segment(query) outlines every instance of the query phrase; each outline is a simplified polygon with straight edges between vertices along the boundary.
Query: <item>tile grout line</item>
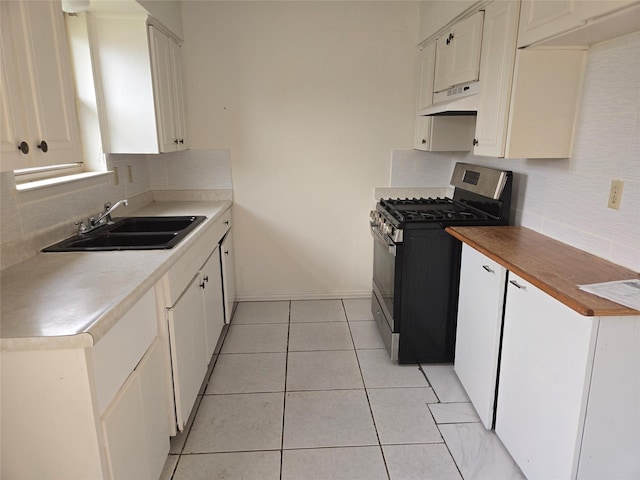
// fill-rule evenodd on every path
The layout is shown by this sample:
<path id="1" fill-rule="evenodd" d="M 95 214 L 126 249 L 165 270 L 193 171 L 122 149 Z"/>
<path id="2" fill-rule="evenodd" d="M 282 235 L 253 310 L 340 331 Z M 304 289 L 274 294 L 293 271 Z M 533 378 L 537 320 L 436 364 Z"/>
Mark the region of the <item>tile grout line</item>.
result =
<path id="1" fill-rule="evenodd" d="M 288 302 L 289 308 L 288 312 L 287 335 L 285 358 L 285 375 L 283 391 L 283 398 L 282 421 L 281 423 L 282 427 L 281 437 L 280 454 L 280 472 L 279 478 L 282 480 L 283 471 L 284 453 L 285 418 L 287 389 L 288 373 L 289 340 L 290 338 L 291 318 L 292 303 L 290 299 Z"/>
<path id="2" fill-rule="evenodd" d="M 351 327 L 344 303 L 344 299 L 341 299 L 341 303 L 343 307 L 344 312 L 354 349 L 354 353 L 360 374 L 363 383 L 363 387 L 369 410 L 376 435 L 379 450 L 381 454 L 387 477 L 390 480 L 391 478 L 387 462 L 381 442 L 378 430 L 370 400 L 361 366 L 352 332 Z"/>

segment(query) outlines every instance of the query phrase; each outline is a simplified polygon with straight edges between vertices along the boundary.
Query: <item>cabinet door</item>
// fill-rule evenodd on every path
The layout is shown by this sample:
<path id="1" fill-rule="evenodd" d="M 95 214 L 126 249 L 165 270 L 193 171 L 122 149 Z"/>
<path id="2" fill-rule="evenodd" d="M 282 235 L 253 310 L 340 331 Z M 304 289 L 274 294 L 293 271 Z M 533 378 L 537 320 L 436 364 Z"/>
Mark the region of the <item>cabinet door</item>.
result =
<path id="1" fill-rule="evenodd" d="M 203 267 L 201 273 L 202 280 L 204 285 L 203 295 L 204 301 L 204 313 L 206 333 L 207 349 L 207 357 L 210 362 L 225 322 L 223 299 L 222 274 L 221 267 L 220 249 L 216 248 Z"/>
<path id="2" fill-rule="evenodd" d="M 138 375 L 131 375 L 125 383 L 110 407 L 106 410 L 102 421 L 105 438 L 105 444 L 110 475 L 113 480 L 125 478 L 147 479 L 151 478 L 148 465 L 145 446 L 146 440 L 144 421 L 144 410 L 140 390 L 140 380 Z"/>
<path id="3" fill-rule="evenodd" d="M 22 168 L 83 161 L 77 116 L 75 108 L 75 96 L 61 3 L 57 1 L 30 1 L 26 2 L 1 2 L 2 14 L 2 35 L 3 71 L 3 96 L 13 96 L 3 103 L 3 121 L 8 120 L 7 126 L 3 126 L 3 169 Z M 29 145 L 29 152 L 26 156 L 18 150 L 17 145 L 24 141 Z M 9 114 L 17 116 L 9 121 Z M 7 128 L 16 129 L 10 133 Z M 8 76 L 13 76 L 13 80 L 8 80 Z"/>
<path id="4" fill-rule="evenodd" d="M 175 95 L 173 89 L 172 54 L 172 40 L 154 27 L 150 26 L 149 31 L 150 42 L 152 50 L 153 82 L 158 128 L 158 138 L 161 152 L 169 152 L 177 150 L 179 142 L 176 136 L 175 111 Z"/>
<path id="5" fill-rule="evenodd" d="M 578 26 L 584 23 L 580 18 L 579 7 L 580 2 L 576 0 L 522 0 L 522 12 L 520 17 L 517 48 L 526 46 Z"/>
<path id="6" fill-rule="evenodd" d="M 158 479 L 161 473 L 169 450 L 169 438 L 166 408 L 163 392 L 162 368 L 159 341 L 156 340 L 124 384 L 120 391 L 104 414 L 102 419 L 110 476 L 114 480 L 127 478 L 144 479 Z"/>
<path id="7" fill-rule="evenodd" d="M 20 19 L 14 19 L 15 12 L 10 11 L 10 6 L 14 3 L 0 2 L 0 8 L 1 34 L 0 38 L 1 60 L 0 106 L 1 110 L 0 125 L 0 141 L 1 147 L 0 166 L 2 171 L 6 171 L 26 167 L 31 164 L 31 155 L 27 153 L 22 153 L 17 149 L 22 141 L 28 144 L 29 139 L 25 106 L 21 100 L 21 82 L 17 75 L 18 63 L 13 45 L 14 41 L 11 35 L 13 28 L 12 24 Z"/>
<path id="8" fill-rule="evenodd" d="M 482 44 L 482 57 L 480 67 L 480 106 L 478 110 L 476 125 L 474 154 L 496 157 L 504 157 L 509 109 L 516 51 L 516 41 L 518 24 L 519 2 L 494 2 L 486 6 Z"/>
<path id="9" fill-rule="evenodd" d="M 510 272 L 507 290 L 495 429 L 499 437 L 527 478 L 575 478 L 583 428 L 590 373 L 592 368 L 597 324 L 593 317 L 584 317 L 560 303 L 528 282 Z"/>
<path id="10" fill-rule="evenodd" d="M 459 84 L 478 80 L 480 60 L 480 53 L 483 25 L 483 12 L 478 12 L 472 16 L 454 25 L 448 33 L 437 39 L 434 92 L 438 92 Z"/>
<path id="11" fill-rule="evenodd" d="M 167 406 L 165 399 L 165 387 L 162 364 L 163 360 L 160 340 L 158 338 L 151 347 L 136 369 L 139 378 L 144 417 L 144 428 L 146 451 L 150 474 L 150 478 L 155 479 L 160 478 L 170 448 Z"/>
<path id="12" fill-rule="evenodd" d="M 463 245 L 458 308 L 455 359 L 454 369 L 474 406 L 482 422 L 487 429 L 491 429 L 493 424 L 500 341 L 502 330 L 502 319 L 505 285 L 507 274 L 506 269 L 481 253 L 465 244 Z"/>
<path id="13" fill-rule="evenodd" d="M 234 255 L 232 237 L 232 230 L 230 229 L 225 236 L 220 245 L 221 250 L 222 266 L 223 289 L 224 295 L 225 317 L 225 321 L 228 325 L 231 321 L 235 299 L 235 278 Z"/>
<path id="14" fill-rule="evenodd" d="M 179 430 L 183 431 L 196 399 L 207 370 L 207 357 L 206 334 L 204 320 L 204 307 L 199 274 L 194 279 L 173 308 L 168 310 L 169 318 L 169 330 L 177 421 Z"/>
<path id="15" fill-rule="evenodd" d="M 171 42 L 172 76 L 174 96 L 174 121 L 176 130 L 175 133 L 178 143 L 176 149 L 181 151 L 188 148 L 185 116 L 184 93 L 182 74 L 181 53 L 181 46 L 174 42 Z"/>

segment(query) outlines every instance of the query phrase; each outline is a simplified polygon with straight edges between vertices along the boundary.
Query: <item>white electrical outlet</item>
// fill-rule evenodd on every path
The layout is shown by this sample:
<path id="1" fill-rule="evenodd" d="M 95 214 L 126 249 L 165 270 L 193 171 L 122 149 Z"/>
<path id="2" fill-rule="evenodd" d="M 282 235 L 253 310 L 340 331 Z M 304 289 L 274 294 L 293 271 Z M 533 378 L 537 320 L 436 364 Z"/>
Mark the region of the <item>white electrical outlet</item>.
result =
<path id="1" fill-rule="evenodd" d="M 624 182 L 620 180 L 612 180 L 610 190 L 608 204 L 608 208 L 619 210 L 620 208 L 621 200 L 624 184 Z"/>

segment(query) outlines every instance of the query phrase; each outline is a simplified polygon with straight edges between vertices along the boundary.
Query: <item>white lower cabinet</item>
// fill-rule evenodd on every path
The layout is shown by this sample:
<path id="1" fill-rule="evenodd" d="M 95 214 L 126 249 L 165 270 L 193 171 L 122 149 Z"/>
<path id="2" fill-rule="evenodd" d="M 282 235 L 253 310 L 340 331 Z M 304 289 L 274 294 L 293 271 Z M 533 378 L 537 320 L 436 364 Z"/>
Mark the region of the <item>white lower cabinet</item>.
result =
<path id="1" fill-rule="evenodd" d="M 506 303 L 495 429 L 497 434 L 527 477 L 532 479 L 569 478 L 601 479 L 606 478 L 631 479 L 640 477 L 640 408 L 640 317 L 593 317 L 580 315 L 510 271 Z"/>
<path id="2" fill-rule="evenodd" d="M 231 306 L 235 296 L 230 229 L 230 211 L 227 211 L 216 223 L 203 233 L 203 238 L 195 244 L 169 271 L 159 283 L 156 290 L 163 299 L 161 307 L 165 310 L 167 316 L 160 321 L 169 322 L 160 327 L 168 330 L 168 336 L 164 347 L 170 352 L 169 369 L 173 389 L 172 393 L 176 416 L 170 419 L 173 430 L 171 434 L 184 430 L 207 372 L 215 349 L 225 324 L 225 304 L 228 300 Z"/>
<path id="3" fill-rule="evenodd" d="M 47 349 L 19 350 L 3 350 L 0 377 L 1 436 L 2 444 L 0 477 L 16 479 L 50 478 L 73 479 L 158 479 L 170 449 L 168 411 L 161 344 L 158 336 L 154 290 L 150 290 L 135 303 L 94 346 L 89 334 L 78 335 L 76 347 Z"/>
<path id="4" fill-rule="evenodd" d="M 221 247 L 217 247 L 211 255 L 203 267 L 201 272 L 203 289 L 204 313 L 206 337 L 207 358 L 210 362 L 223 329 L 225 322 L 223 299 L 223 288 L 220 251 Z"/>
<path id="5" fill-rule="evenodd" d="M 588 395 L 589 377 L 593 361 L 597 323 L 596 319 L 578 314 L 511 272 L 507 296 L 496 422 L 496 432 L 524 473 L 529 478 L 575 478 L 579 455 L 585 409 Z"/>
<path id="6" fill-rule="evenodd" d="M 490 430 L 493 425 L 499 354 L 502 325 L 503 304 L 507 272 L 505 268 L 468 245 L 463 244 L 460 283 L 454 370 L 459 378 L 485 427 Z"/>
<path id="7" fill-rule="evenodd" d="M 133 478 L 138 479 L 155 479 L 159 478 L 169 450 L 169 434 L 166 419 L 166 406 L 163 393 L 164 383 L 161 365 L 161 353 L 158 340 L 156 340 L 140 363 L 124 384 L 116 397 L 103 416 L 102 421 L 110 478 L 115 479 Z"/>
<path id="8" fill-rule="evenodd" d="M 196 276 L 175 306 L 168 309 L 169 332 L 171 347 L 171 354 L 173 373 L 173 380 L 178 428 L 183 431 L 196 399 L 207 370 L 207 353 L 206 330 L 204 320 L 204 307 L 201 288 L 199 281 L 200 277 Z"/>
<path id="9" fill-rule="evenodd" d="M 220 245 L 224 299 L 225 323 L 228 324 L 231 322 L 235 300 L 235 277 L 234 254 L 231 228 L 229 230 L 223 239 Z"/>

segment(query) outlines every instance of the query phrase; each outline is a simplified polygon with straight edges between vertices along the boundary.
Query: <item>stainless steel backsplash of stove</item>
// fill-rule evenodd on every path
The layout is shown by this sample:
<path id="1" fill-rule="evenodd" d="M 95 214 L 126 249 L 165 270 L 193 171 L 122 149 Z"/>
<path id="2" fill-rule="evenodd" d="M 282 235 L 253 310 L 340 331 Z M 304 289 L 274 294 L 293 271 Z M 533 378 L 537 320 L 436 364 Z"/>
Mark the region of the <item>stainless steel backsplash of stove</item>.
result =
<path id="1" fill-rule="evenodd" d="M 508 224 L 511 200 L 512 172 L 459 163 L 454 168 L 451 183 L 455 188 L 453 198 L 382 199 L 371 213 L 371 232 L 374 238 L 374 254 L 372 312 L 391 358 L 402 363 L 451 363 L 454 355 L 461 243 L 444 231 L 448 225 L 477 225 L 492 226 Z"/>

